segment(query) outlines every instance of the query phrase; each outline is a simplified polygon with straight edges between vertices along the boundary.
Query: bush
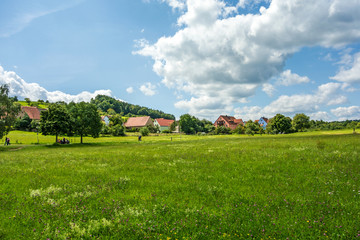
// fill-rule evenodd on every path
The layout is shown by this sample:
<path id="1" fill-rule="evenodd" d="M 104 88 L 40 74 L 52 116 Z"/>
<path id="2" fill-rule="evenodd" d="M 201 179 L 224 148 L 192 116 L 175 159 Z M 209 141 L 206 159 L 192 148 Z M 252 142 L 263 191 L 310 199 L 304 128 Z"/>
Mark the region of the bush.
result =
<path id="1" fill-rule="evenodd" d="M 232 129 L 222 126 L 220 126 L 216 128 L 214 132 L 216 135 L 223 134 L 230 134 L 231 130 Z"/>
<path id="2" fill-rule="evenodd" d="M 143 136 L 148 136 L 150 132 L 148 128 L 146 127 L 140 129 L 140 134 Z"/>
<path id="3" fill-rule="evenodd" d="M 119 125 L 114 125 L 116 126 L 112 126 L 111 129 L 111 134 L 114 136 L 125 136 L 125 131 L 123 126 Z"/>
<path id="4" fill-rule="evenodd" d="M 171 133 L 171 131 L 169 130 L 163 130 L 162 133 Z"/>

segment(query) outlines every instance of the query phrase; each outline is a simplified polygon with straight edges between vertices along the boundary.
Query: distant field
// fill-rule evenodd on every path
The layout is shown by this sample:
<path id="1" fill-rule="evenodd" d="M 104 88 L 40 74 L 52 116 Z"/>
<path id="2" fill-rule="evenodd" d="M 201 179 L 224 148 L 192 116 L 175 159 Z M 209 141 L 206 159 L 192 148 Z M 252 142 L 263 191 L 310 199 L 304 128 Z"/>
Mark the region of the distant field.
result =
<path id="1" fill-rule="evenodd" d="M 33 102 L 31 103 L 37 104 L 39 108 L 44 108 L 42 109 L 48 108 L 48 104 L 46 103 L 41 103 Z M 17 101 L 17 103 L 18 103 L 22 106 L 31 106 L 25 101 Z"/>
<path id="2" fill-rule="evenodd" d="M 256 239 L 352 239 L 360 237 L 360 135 L 346 134 L 352 131 L 321 132 L 274 136 L 267 135 L 252 137 L 235 135 L 229 136 L 158 136 L 144 137 L 142 142 L 138 142 L 136 136 L 118 137 L 86 138 L 84 145 L 76 144 L 53 146 L 54 136 L 38 136 L 34 133 L 13 132 L 9 135 L 13 145 L 0 147 L 0 239 L 99 239 Z M 80 140 L 75 137 L 75 144 Z"/>

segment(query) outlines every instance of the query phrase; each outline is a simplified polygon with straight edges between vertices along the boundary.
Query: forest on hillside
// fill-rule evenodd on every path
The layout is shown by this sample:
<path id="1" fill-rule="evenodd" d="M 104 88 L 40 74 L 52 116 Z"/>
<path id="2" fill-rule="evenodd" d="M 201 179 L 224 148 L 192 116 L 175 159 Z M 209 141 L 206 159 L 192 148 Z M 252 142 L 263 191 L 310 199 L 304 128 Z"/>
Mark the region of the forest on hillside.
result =
<path id="1" fill-rule="evenodd" d="M 175 120 L 175 115 L 165 113 L 159 110 L 156 110 L 141 106 L 132 104 L 118 100 L 114 98 L 104 95 L 98 95 L 93 99 L 91 99 L 91 103 L 94 104 L 105 114 L 113 115 L 118 114 L 129 117 L 136 116 L 149 116 L 154 119 L 157 118 L 162 118 Z"/>

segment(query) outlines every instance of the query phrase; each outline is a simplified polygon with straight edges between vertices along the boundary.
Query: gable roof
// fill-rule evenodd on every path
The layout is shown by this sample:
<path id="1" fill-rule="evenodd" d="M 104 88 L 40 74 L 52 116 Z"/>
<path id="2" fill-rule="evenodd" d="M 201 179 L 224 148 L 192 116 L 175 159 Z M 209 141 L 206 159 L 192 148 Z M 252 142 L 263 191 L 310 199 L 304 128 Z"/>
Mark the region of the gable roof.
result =
<path id="1" fill-rule="evenodd" d="M 175 120 L 171 120 L 162 118 L 158 118 L 154 120 L 157 121 L 158 124 L 162 127 L 170 127 L 170 126 L 174 121 Z"/>
<path id="2" fill-rule="evenodd" d="M 130 117 L 124 125 L 124 126 L 129 128 L 132 127 L 143 127 L 149 125 L 149 121 L 151 121 L 150 116 L 146 116 L 144 117 Z"/>
<path id="3" fill-rule="evenodd" d="M 40 120 L 40 112 L 46 110 L 44 109 L 40 109 L 36 107 L 24 106 L 21 107 L 22 112 L 27 114 L 28 115 L 30 119 L 35 120 Z"/>

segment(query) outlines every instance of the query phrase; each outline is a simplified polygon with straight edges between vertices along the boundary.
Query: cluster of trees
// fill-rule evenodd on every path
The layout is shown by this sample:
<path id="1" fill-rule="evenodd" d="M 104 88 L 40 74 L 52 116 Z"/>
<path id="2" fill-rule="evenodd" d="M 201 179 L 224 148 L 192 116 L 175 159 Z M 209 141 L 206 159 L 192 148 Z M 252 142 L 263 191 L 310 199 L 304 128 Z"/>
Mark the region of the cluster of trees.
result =
<path id="1" fill-rule="evenodd" d="M 201 132 L 207 133 L 211 132 L 215 130 L 215 128 L 212 123 L 212 122 L 209 121 L 204 119 L 203 120 L 199 120 L 199 119 L 189 114 L 185 114 L 180 117 L 179 124 L 181 132 L 183 132 L 187 134 L 193 134 Z"/>
<path id="2" fill-rule="evenodd" d="M 40 127 L 40 132 L 44 135 L 56 135 L 56 142 L 58 142 L 58 135 L 64 135 L 71 136 L 75 135 L 80 136 L 82 144 L 83 142 L 83 137 L 86 136 L 98 137 L 102 129 L 103 125 L 101 118 L 96 106 L 93 104 L 83 102 L 79 103 L 73 103 L 65 104 L 54 103 L 49 105 L 48 110 L 41 112 Z"/>
<path id="3" fill-rule="evenodd" d="M 103 113 L 105 116 L 106 114 L 111 115 L 119 114 L 126 117 L 143 116 L 149 116 L 154 119 L 157 118 L 162 118 L 175 120 L 175 116 L 171 114 L 168 114 L 158 110 L 154 110 L 149 108 L 131 104 L 121 101 L 115 99 L 111 97 L 104 95 L 99 95 L 92 99 L 91 103 L 96 105 Z"/>
<path id="4" fill-rule="evenodd" d="M 9 99 L 8 92 L 9 94 L 9 89 L 7 85 L 1 85 L 0 88 L 0 139 L 2 139 L 11 129 L 11 128 L 15 121 L 17 116 L 21 110 L 21 106 L 19 104 L 15 103 L 14 99 L 10 98 Z"/>

